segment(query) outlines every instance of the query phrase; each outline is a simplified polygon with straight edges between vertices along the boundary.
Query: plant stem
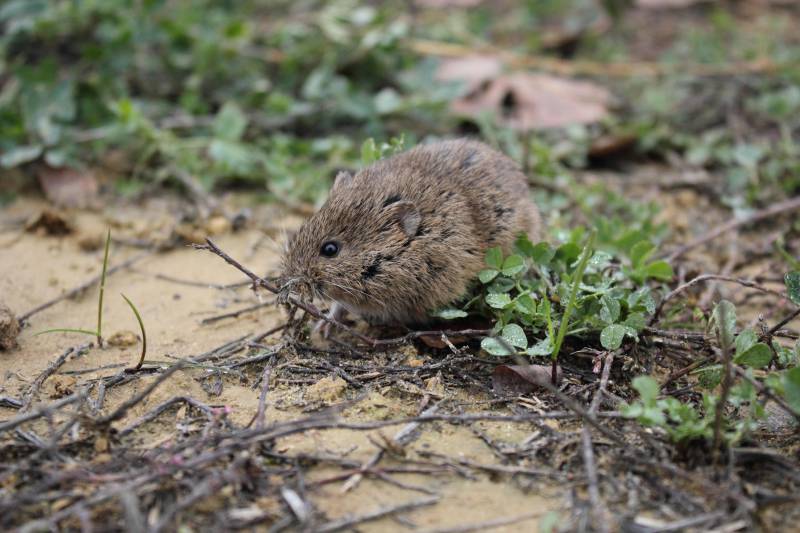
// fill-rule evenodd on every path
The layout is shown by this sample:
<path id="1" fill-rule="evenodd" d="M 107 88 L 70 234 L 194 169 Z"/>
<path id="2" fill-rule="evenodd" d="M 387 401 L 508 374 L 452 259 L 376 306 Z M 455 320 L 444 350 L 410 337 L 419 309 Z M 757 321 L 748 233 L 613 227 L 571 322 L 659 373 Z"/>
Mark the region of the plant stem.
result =
<path id="1" fill-rule="evenodd" d="M 587 265 L 590 258 L 593 253 L 593 247 L 596 234 L 593 230 L 585 246 L 578 265 L 573 273 L 572 285 L 568 302 L 563 314 L 556 339 L 553 348 L 552 357 L 553 363 L 551 379 L 552 383 L 556 384 L 558 355 L 568 328 L 569 320 L 574 308 L 578 290 L 584 274 Z"/>
<path id="2" fill-rule="evenodd" d="M 107 238 L 105 244 L 104 257 L 100 282 L 98 305 L 97 331 L 96 331 L 98 347 L 102 347 L 102 318 L 103 302 L 107 270 L 110 244 L 110 227 L 107 232 Z"/>

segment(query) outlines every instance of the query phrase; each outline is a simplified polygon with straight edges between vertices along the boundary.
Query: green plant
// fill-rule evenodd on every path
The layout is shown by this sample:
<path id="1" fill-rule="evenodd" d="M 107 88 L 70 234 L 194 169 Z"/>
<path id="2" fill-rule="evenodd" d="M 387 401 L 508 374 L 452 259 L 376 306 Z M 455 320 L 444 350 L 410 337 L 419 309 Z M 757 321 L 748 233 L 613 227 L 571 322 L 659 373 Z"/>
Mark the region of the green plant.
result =
<path id="1" fill-rule="evenodd" d="M 765 416 L 764 400 L 759 398 L 757 384 L 783 399 L 796 416 L 800 415 L 800 340 L 791 349 L 774 342 L 770 345 L 762 341 L 753 329 L 744 329 L 737 332 L 735 305 L 723 299 L 716 306 L 708 324 L 709 329 L 713 329 L 719 339 L 733 339 L 732 364 L 743 369 L 733 376 L 733 383 L 722 407 L 722 440 L 729 445 L 735 444 L 754 429 L 756 422 Z M 632 381 L 633 388 L 639 393 L 639 401 L 621 406 L 621 412 L 627 417 L 635 419 L 645 426 L 660 428 L 675 442 L 699 439 L 711 440 L 714 435 L 715 413 L 721 399 L 719 394 L 713 392 L 721 382 L 723 367 L 722 363 L 714 363 L 694 371 L 703 390 L 700 406 L 671 397 L 659 398 L 660 390 L 657 380 L 649 376 L 639 376 Z M 773 364 L 777 370 L 765 374 L 763 370 Z M 787 286 L 790 295 L 796 293 L 790 286 L 789 275 L 787 275 Z M 760 377 L 755 371 L 761 371 Z"/>
<path id="2" fill-rule="evenodd" d="M 482 340 L 482 348 L 490 354 L 500 356 L 511 355 L 512 351 L 533 357 L 546 356 L 556 360 L 566 337 L 579 337 L 589 343 L 598 342 L 605 349 L 612 350 L 620 347 L 626 337 L 635 341 L 655 307 L 654 289 L 660 290 L 662 282 L 672 277 L 671 268 L 664 262 L 646 262 L 653 249 L 652 245 L 641 233 L 622 235 L 616 241 L 595 244 L 595 233 L 587 236 L 581 227 L 571 232 L 566 242 L 554 248 L 546 242 L 534 244 L 524 235 L 517 240 L 515 253 L 505 257 L 499 248 L 490 249 L 486 255 L 486 268 L 478 274 L 478 292 L 461 307 L 442 310 L 437 315 L 443 318 L 458 318 L 470 312 L 491 316 L 495 321 L 492 335 Z"/>
<path id="3" fill-rule="evenodd" d="M 42 331 L 35 334 L 36 335 L 59 332 L 70 333 L 77 333 L 96 337 L 98 346 L 102 346 L 102 328 L 103 304 L 111 238 L 110 228 L 107 233 L 104 249 L 102 269 L 99 282 L 98 299 L 97 325 L 95 330 L 90 330 L 74 328 L 55 328 Z M 120 294 L 132 311 L 139 325 L 142 337 L 142 349 L 140 359 L 134 370 L 138 370 L 144 362 L 147 344 L 145 326 L 138 310 L 128 297 L 123 294 Z"/>

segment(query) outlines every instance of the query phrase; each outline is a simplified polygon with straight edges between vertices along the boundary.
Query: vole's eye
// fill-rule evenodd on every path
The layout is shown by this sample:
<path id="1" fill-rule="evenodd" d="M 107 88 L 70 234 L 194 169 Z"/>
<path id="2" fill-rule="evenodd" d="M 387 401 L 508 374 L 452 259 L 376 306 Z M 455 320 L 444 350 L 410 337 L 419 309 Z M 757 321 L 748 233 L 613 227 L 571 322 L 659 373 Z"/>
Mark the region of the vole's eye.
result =
<path id="1" fill-rule="evenodd" d="M 320 253 L 322 256 L 331 258 L 336 256 L 340 250 L 340 246 L 338 242 L 332 241 L 328 241 L 323 243 L 320 249 Z"/>

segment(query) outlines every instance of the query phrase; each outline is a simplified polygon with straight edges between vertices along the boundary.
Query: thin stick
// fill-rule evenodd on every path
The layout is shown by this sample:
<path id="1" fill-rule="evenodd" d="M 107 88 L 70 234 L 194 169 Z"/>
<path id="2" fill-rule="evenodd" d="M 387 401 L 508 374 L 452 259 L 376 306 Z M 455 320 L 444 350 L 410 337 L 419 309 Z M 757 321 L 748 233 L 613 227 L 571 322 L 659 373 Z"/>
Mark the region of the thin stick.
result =
<path id="1" fill-rule="evenodd" d="M 594 516 L 594 521 L 600 531 L 604 533 L 610 531 L 605 507 L 600 497 L 598 477 L 594 455 L 591 432 L 588 426 L 584 425 L 581 432 L 582 452 L 588 483 L 588 490 L 590 502 Z M 614 358 L 614 352 L 609 352 L 606 356 L 600 382 L 589 409 L 589 414 L 595 416 L 601 400 L 607 386 L 611 368 Z"/>
<path id="2" fill-rule="evenodd" d="M 71 347 L 61 353 L 58 358 L 50 363 L 42 373 L 41 372 L 22 396 L 22 403 L 21 412 L 26 412 L 31 406 L 35 396 L 46 379 L 55 373 L 66 361 L 71 354 L 79 354 L 89 348 L 92 343 L 86 343 L 75 347 Z"/>
<path id="3" fill-rule="evenodd" d="M 101 279 L 101 275 L 97 275 L 89 280 L 59 296 L 38 306 L 19 316 L 18 321 L 21 325 L 31 317 L 36 314 L 62 301 L 73 297 L 83 292 L 95 284 Z M 107 270 L 106 277 L 110 276 L 120 270 L 130 266 L 153 253 L 152 251 L 148 251 L 133 257 Z"/>
<path id="4" fill-rule="evenodd" d="M 52 403 L 41 407 L 37 410 L 19 415 L 9 420 L 0 423 L 0 433 L 13 429 L 24 423 L 49 414 L 58 409 L 64 406 L 80 401 L 86 397 L 85 391 L 81 391 Z"/>
<path id="5" fill-rule="evenodd" d="M 440 500 L 440 496 L 434 496 L 422 499 L 389 507 L 380 508 L 375 511 L 354 517 L 346 518 L 329 522 L 314 529 L 317 533 L 327 533 L 351 529 L 356 525 L 382 518 L 389 515 L 435 504 Z"/>
<path id="6" fill-rule="evenodd" d="M 624 77 L 639 76 L 662 76 L 674 72 L 689 73 L 693 76 L 718 76 L 767 73 L 778 71 L 781 65 L 768 58 L 763 58 L 750 61 L 716 65 L 695 63 L 667 64 L 639 61 L 631 61 L 611 63 L 571 59 L 567 61 L 541 56 L 521 55 L 511 51 L 487 45 L 476 47 L 431 40 L 413 39 L 406 43 L 410 49 L 419 54 L 458 58 L 478 54 L 485 54 L 500 58 L 512 67 L 540 70 L 571 76 L 580 75 Z"/>
<path id="7" fill-rule="evenodd" d="M 260 303 L 235 311 L 210 317 L 203 319 L 200 323 L 204 325 L 210 324 L 228 318 L 236 318 L 243 314 L 274 304 L 274 300 L 270 300 L 265 302 Z"/>
<path id="8" fill-rule="evenodd" d="M 125 401 L 114 411 L 110 414 L 95 420 L 99 424 L 108 424 L 123 417 L 129 410 L 140 402 L 150 394 L 161 384 L 169 378 L 175 372 L 186 367 L 182 361 L 173 365 L 161 374 L 147 387 L 139 394 Z"/>
<path id="9" fill-rule="evenodd" d="M 673 262 L 689 251 L 708 242 L 725 233 L 734 229 L 744 226 L 778 215 L 800 209 L 800 196 L 771 205 L 771 206 L 756 212 L 744 218 L 738 220 L 734 220 L 722 225 L 684 245 L 675 250 L 667 256 L 667 262 Z"/>
<path id="10" fill-rule="evenodd" d="M 543 514 L 540 512 L 533 512 L 512 517 L 504 518 L 500 518 L 469 524 L 444 528 L 431 529 L 421 530 L 420 533 L 466 533 L 476 531 L 487 531 L 498 527 L 510 525 L 540 517 Z"/>
<path id="11" fill-rule="evenodd" d="M 800 306 L 794 312 L 790 314 L 770 329 L 767 333 L 768 336 L 772 336 L 787 324 L 799 316 L 800 316 Z"/>
<path id="12" fill-rule="evenodd" d="M 787 295 L 777 291 L 762 286 L 755 282 L 749 280 L 720 275 L 714 274 L 703 274 L 679 286 L 664 297 L 658 305 L 648 325 L 651 326 L 657 322 L 666 303 L 682 292 L 699 283 L 710 280 L 716 280 L 738 284 L 746 287 L 755 289 L 765 293 L 773 295 L 790 302 L 792 302 Z"/>

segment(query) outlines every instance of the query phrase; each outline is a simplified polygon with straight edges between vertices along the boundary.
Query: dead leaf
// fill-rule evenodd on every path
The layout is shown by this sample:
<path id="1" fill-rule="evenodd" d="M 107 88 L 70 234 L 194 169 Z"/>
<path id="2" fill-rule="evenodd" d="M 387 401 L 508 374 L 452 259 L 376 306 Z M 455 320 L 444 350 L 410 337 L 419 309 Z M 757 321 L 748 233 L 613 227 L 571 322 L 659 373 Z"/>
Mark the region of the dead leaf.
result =
<path id="1" fill-rule="evenodd" d="M 73 231 L 72 225 L 63 213 L 45 208 L 43 211 L 35 215 L 28 220 L 25 227 L 26 231 L 42 235 L 55 236 L 61 236 L 69 234 Z"/>
<path id="2" fill-rule="evenodd" d="M 501 75 L 503 68 L 503 63 L 499 58 L 489 55 L 473 55 L 464 57 L 444 59 L 439 63 L 436 74 L 438 80 L 446 82 L 463 82 L 466 86 L 466 94 L 471 94 L 487 83 Z"/>
<path id="3" fill-rule="evenodd" d="M 47 199 L 57 206 L 73 208 L 85 208 L 91 206 L 96 200 L 99 190 L 97 179 L 91 170 L 79 170 L 69 167 L 57 168 L 46 166 L 39 166 L 36 171 L 41 186 Z"/>
<path id="4" fill-rule="evenodd" d="M 75 377 L 68 375 L 55 375 L 47 381 L 46 390 L 47 388 L 47 394 L 49 398 L 54 399 L 62 398 L 70 395 L 74 392 L 76 381 Z"/>
<path id="5" fill-rule="evenodd" d="M 17 346 L 17 340 L 20 330 L 18 321 L 12 310 L 0 302 L 0 350 L 11 350 Z"/>
<path id="6" fill-rule="evenodd" d="M 458 115 L 475 118 L 487 112 L 493 114 L 502 125 L 519 130 L 558 128 L 578 124 L 589 124 L 597 122 L 607 117 L 611 96 L 606 89 L 594 83 L 541 74 L 515 73 L 500 76 L 489 82 L 485 82 L 481 87 L 451 102 L 451 110 Z M 466 82 L 470 83 L 471 78 L 467 76 Z"/>
<path id="7" fill-rule="evenodd" d="M 550 383 L 552 367 L 548 365 L 501 365 L 494 368 L 492 376 L 492 382 L 494 391 L 499 395 L 506 396 L 524 395 L 535 391 L 541 388 L 541 382 Z M 562 373 L 560 366 L 557 369 L 557 382 L 560 382 Z"/>
<path id="8" fill-rule="evenodd" d="M 635 147 L 637 141 L 637 137 L 631 134 L 619 133 L 621 134 L 611 134 L 603 135 L 593 140 L 590 145 L 588 155 L 593 158 L 608 158 L 619 155 L 630 150 Z"/>

